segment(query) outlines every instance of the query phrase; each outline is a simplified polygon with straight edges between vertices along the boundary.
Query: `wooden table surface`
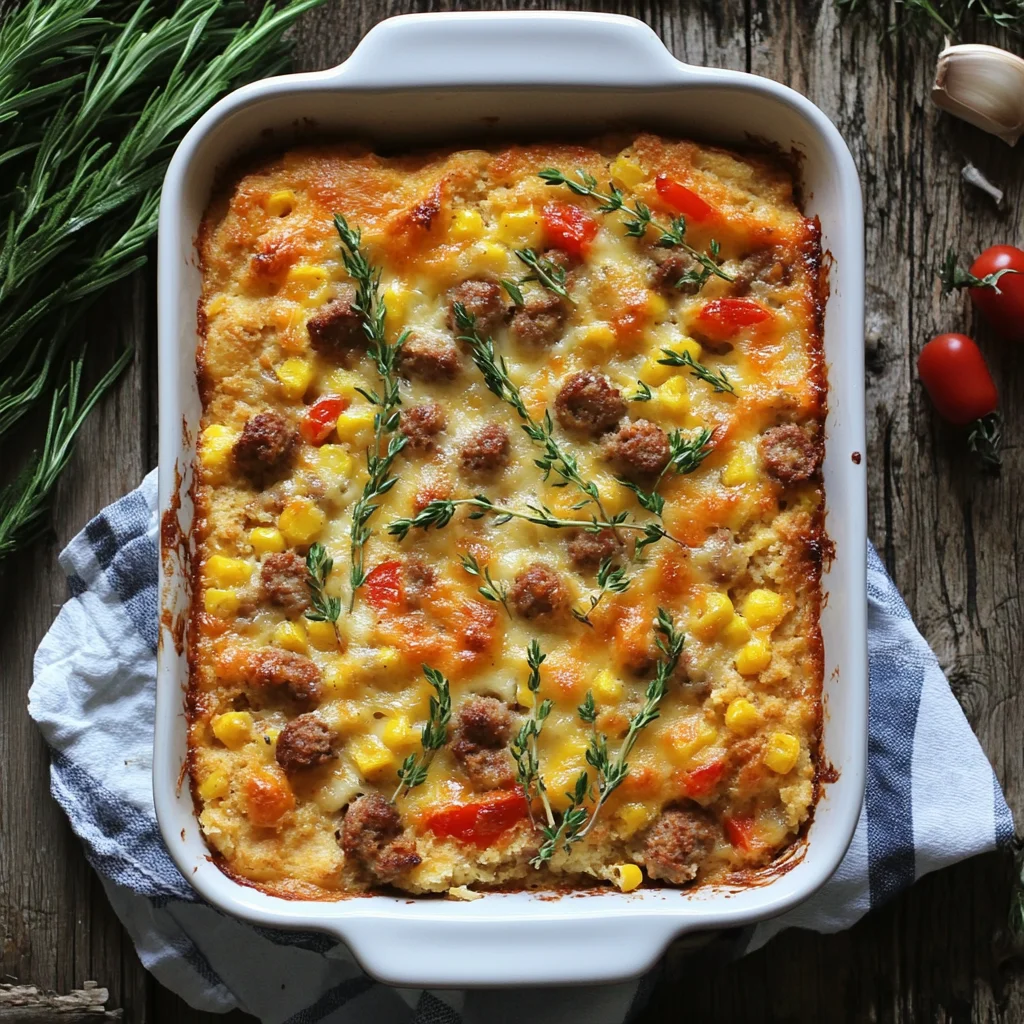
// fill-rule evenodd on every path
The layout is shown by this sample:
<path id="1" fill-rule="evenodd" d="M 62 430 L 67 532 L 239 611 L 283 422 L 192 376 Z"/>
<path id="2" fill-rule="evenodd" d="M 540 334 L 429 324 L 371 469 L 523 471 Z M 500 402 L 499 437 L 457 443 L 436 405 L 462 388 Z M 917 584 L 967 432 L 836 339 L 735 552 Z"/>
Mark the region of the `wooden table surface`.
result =
<path id="1" fill-rule="evenodd" d="M 1000 478 L 978 476 L 968 464 L 961 441 L 937 423 L 915 378 L 914 357 L 931 333 L 972 327 L 967 298 L 940 298 L 934 267 L 949 245 L 965 257 L 994 241 L 1024 245 L 1024 163 L 1021 152 L 935 111 L 928 98 L 938 38 L 893 45 L 860 18 L 841 23 L 830 0 L 691 0 L 687 2 L 606 0 L 588 8 L 630 14 L 650 23 L 677 57 L 699 64 L 747 70 L 787 83 L 809 96 L 837 123 L 853 152 L 866 193 L 869 523 L 871 537 L 937 654 L 1018 815 L 1024 814 L 1021 581 L 1024 564 L 1021 439 L 1024 434 L 1024 360 L 974 325 L 999 385 L 1006 414 L 1005 468 Z M 0 567 L 0 919 L 3 937 L 0 979 L 66 991 L 94 978 L 131 1023 L 217 1021 L 191 1010 L 146 975 L 48 788 L 47 752 L 25 709 L 34 649 L 67 594 L 56 553 L 93 513 L 137 484 L 156 459 L 155 286 L 152 267 L 116 292 L 86 328 L 98 352 L 134 342 L 136 362 L 88 424 L 56 496 L 55 535 Z M 739 963 L 717 965 L 672 959 L 653 996 L 646 1020 L 677 1021 L 684 1005 L 687 1020 L 1024 1022 L 1024 973 L 1002 955 L 1000 941 L 1012 871 L 1009 857 L 994 853 L 929 877 L 849 932 L 829 937 L 790 932 Z M 298 65 L 307 70 L 341 62 L 368 28 L 386 16 L 416 10 L 476 8 L 477 2 L 435 4 L 410 0 L 330 0 L 298 25 Z M 960 169 L 968 158 L 1007 192 L 1006 212 L 960 181 Z"/>

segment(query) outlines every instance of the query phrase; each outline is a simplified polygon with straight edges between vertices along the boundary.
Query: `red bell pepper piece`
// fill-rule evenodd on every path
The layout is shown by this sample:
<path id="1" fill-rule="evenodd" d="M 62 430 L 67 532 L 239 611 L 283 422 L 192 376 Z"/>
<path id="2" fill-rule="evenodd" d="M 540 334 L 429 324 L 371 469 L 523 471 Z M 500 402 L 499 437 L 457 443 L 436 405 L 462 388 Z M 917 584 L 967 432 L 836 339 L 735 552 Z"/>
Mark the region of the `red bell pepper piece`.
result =
<path id="1" fill-rule="evenodd" d="M 523 794 L 519 790 L 503 792 L 491 798 L 471 803 L 446 805 L 428 814 L 424 823 L 426 829 L 441 837 L 450 837 L 482 847 L 486 846 L 528 816 L 528 808 Z"/>
<path id="2" fill-rule="evenodd" d="M 723 776 L 725 768 L 725 763 L 723 759 L 716 759 L 687 772 L 683 779 L 683 788 L 686 795 L 690 798 L 704 796 L 711 792 Z"/>
<path id="3" fill-rule="evenodd" d="M 745 327 L 758 325 L 772 318 L 773 314 L 758 303 L 750 299 L 742 298 L 723 298 L 712 300 L 704 304 L 698 315 L 701 330 L 717 339 L 723 340 L 731 337 Z"/>
<path id="4" fill-rule="evenodd" d="M 749 817 L 734 817 L 724 819 L 723 823 L 727 838 L 732 846 L 747 851 L 754 849 L 757 844 L 756 837 L 756 827 L 754 819 Z"/>
<path id="5" fill-rule="evenodd" d="M 334 395 L 325 395 L 316 400 L 306 411 L 300 423 L 300 433 L 307 442 L 316 446 L 322 445 L 334 430 L 338 417 L 350 404 L 348 399 Z"/>
<path id="6" fill-rule="evenodd" d="M 543 207 L 542 218 L 546 236 L 552 245 L 578 257 L 582 257 L 586 249 L 597 233 L 599 224 L 584 210 L 575 204 L 561 202 L 549 202 Z"/>
<path id="7" fill-rule="evenodd" d="M 670 208 L 683 215 L 686 219 L 696 222 L 706 221 L 717 215 L 718 211 L 695 192 L 663 174 L 658 174 L 655 180 L 655 186 L 659 195 Z"/>
<path id="8" fill-rule="evenodd" d="M 405 596 L 402 563 L 396 559 L 380 563 L 368 573 L 364 585 L 364 589 L 367 600 L 377 610 L 388 608 L 399 608 L 405 605 Z"/>

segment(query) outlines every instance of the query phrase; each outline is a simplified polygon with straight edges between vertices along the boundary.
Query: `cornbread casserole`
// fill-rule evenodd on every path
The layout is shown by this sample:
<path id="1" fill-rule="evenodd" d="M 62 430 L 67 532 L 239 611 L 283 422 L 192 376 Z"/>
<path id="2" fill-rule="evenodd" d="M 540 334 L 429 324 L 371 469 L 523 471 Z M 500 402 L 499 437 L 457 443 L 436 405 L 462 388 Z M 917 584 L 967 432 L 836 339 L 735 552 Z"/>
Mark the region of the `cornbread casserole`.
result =
<path id="1" fill-rule="evenodd" d="M 814 804 L 822 677 L 819 619 L 823 494 L 820 475 L 824 415 L 818 227 L 796 208 L 791 172 L 776 160 L 645 135 L 587 147 L 556 144 L 387 158 L 331 145 L 290 152 L 248 173 L 210 207 L 201 235 L 200 386 L 204 409 L 197 461 L 196 567 L 189 710 L 191 778 L 204 834 L 224 870 L 273 892 L 318 899 L 388 885 L 419 894 L 463 887 L 668 883 L 733 880 L 773 859 L 795 839 Z"/>

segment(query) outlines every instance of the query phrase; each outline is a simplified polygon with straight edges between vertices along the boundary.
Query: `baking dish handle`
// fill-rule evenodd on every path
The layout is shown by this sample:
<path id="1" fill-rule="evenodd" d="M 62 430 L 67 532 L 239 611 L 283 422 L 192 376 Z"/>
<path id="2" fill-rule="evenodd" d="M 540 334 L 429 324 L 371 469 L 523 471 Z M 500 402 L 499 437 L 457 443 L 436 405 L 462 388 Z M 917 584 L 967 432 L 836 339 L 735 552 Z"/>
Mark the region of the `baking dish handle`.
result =
<path id="1" fill-rule="evenodd" d="M 647 86 L 679 81 L 679 70 L 687 68 L 673 57 L 652 29 L 635 18 L 591 13 L 545 12 L 459 12 L 397 16 L 380 22 L 363 39 L 346 62 L 327 74 L 343 77 L 348 85 L 360 87 L 427 87 L 484 84 L 488 86 L 568 85 L 592 78 L 597 67 L 604 86 Z"/>

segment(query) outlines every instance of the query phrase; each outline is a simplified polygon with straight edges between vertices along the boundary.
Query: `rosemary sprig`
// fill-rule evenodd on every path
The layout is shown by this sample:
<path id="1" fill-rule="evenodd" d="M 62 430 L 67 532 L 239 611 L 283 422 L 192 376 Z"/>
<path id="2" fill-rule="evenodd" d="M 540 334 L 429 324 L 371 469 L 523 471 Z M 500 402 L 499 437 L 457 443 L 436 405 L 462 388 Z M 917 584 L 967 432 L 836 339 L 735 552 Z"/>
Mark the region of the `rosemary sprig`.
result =
<path id="1" fill-rule="evenodd" d="M 607 193 L 599 191 L 597 179 L 592 175 L 578 168 L 575 179 L 567 176 L 557 168 L 549 168 L 539 171 L 539 177 L 552 186 L 564 186 L 577 195 L 599 199 L 598 213 L 622 212 L 626 217 L 627 236 L 642 239 L 651 227 L 659 233 L 657 245 L 663 248 L 678 248 L 689 254 L 702 268 L 700 272 L 685 274 L 679 283 L 693 283 L 699 288 L 713 275 L 732 282 L 733 277 L 722 270 L 717 260 L 720 245 L 714 240 L 710 240 L 708 252 L 702 252 L 685 242 L 686 222 L 684 217 L 678 215 L 667 225 L 654 219 L 648 206 L 637 198 L 631 206 L 627 203 L 623 192 L 610 181 Z"/>
<path id="2" fill-rule="evenodd" d="M 41 450 L 23 472 L 0 491 L 0 559 L 8 555 L 43 531 L 48 496 L 72 454 L 75 437 L 92 408 L 132 359 L 133 352 L 127 349 L 79 405 L 79 389 L 84 360 L 84 354 L 71 364 L 66 384 L 53 395 L 44 443 Z"/>
<path id="3" fill-rule="evenodd" d="M 535 280 L 545 288 L 561 298 L 572 301 L 565 287 L 566 277 L 566 272 L 565 268 L 545 257 L 537 254 L 531 248 L 514 250 L 516 256 L 522 262 L 533 272 L 521 281 Z M 513 294 L 513 301 L 517 301 Z M 523 304 L 518 301 L 517 305 Z"/>
<path id="4" fill-rule="evenodd" d="M 396 370 L 398 355 L 407 335 L 407 331 L 392 345 L 385 335 L 386 307 L 380 296 L 381 269 L 370 262 L 362 245 L 360 230 L 351 228 L 343 216 L 335 214 L 335 225 L 343 245 L 342 256 L 346 271 L 356 283 L 357 293 L 352 307 L 360 316 L 368 344 L 368 354 L 375 364 L 383 392 L 359 390 L 375 407 L 373 444 L 367 449 L 368 478 L 359 499 L 353 504 L 351 534 L 350 611 L 354 606 L 356 593 L 366 580 L 364 559 L 365 545 L 372 534 L 369 521 L 379 506 L 376 502 L 397 483 L 397 477 L 390 474 L 394 460 L 405 445 L 407 439 L 399 431 L 401 401 Z"/>
<path id="5" fill-rule="evenodd" d="M 658 364 L 676 367 L 682 366 L 690 368 L 691 375 L 711 385 L 716 394 L 725 392 L 736 395 L 735 387 L 726 374 L 724 367 L 717 373 L 693 358 L 688 351 L 679 352 L 666 348 L 662 348 L 665 358 L 659 359 Z"/>
<path id="6" fill-rule="evenodd" d="M 938 27 L 947 35 L 955 39 L 959 34 L 964 22 L 972 21 L 990 24 L 1017 34 L 1024 32 L 1024 4 L 1019 0 L 914 0 L 896 0 L 897 9 L 904 14 L 888 26 L 890 34 L 897 38 L 906 31 L 932 26 Z M 879 17 L 885 17 L 887 5 L 869 3 L 864 0 L 835 0 L 843 14 L 855 14 L 868 7 Z"/>
<path id="7" fill-rule="evenodd" d="M 680 429 L 673 429 L 668 436 L 670 455 L 669 459 L 651 488 L 647 490 L 624 478 L 617 478 L 617 482 L 634 492 L 642 508 L 662 518 L 664 510 L 664 497 L 658 493 L 658 488 L 666 473 L 673 467 L 678 474 L 689 474 L 696 470 L 713 449 L 710 443 L 713 437 L 713 431 L 705 427 L 699 429 L 692 438 L 685 437 Z"/>
<path id="8" fill-rule="evenodd" d="M 437 693 L 429 699 L 429 716 L 421 731 L 421 753 L 408 754 L 398 771 L 399 784 L 391 799 L 393 804 L 404 793 L 420 785 L 426 780 L 429 767 L 434 755 L 447 741 L 447 729 L 451 714 L 450 684 L 446 677 L 438 670 L 424 664 L 422 668 L 427 680 Z"/>
<path id="9" fill-rule="evenodd" d="M 982 278 L 977 277 L 961 269 L 958 265 L 955 251 L 950 248 L 938 272 L 942 287 L 942 294 L 948 294 L 955 290 L 963 288 L 980 288 L 991 289 L 999 293 L 999 281 L 1006 274 L 1015 274 L 1021 272 L 1011 268 L 1003 268 Z"/>
<path id="10" fill-rule="evenodd" d="M 527 683 L 528 690 L 533 696 L 533 703 L 529 715 L 524 719 L 516 736 L 511 745 L 511 752 L 517 767 L 517 780 L 523 790 L 532 824 L 534 824 L 532 805 L 534 799 L 541 799 L 548 827 L 555 824 L 553 812 L 547 796 L 546 787 L 539 770 L 537 743 L 545 721 L 553 707 L 551 699 L 537 700 L 540 684 L 540 666 L 546 658 L 535 638 L 528 645 L 527 660 L 530 671 Z"/>
<path id="11" fill-rule="evenodd" d="M 563 482 L 555 486 L 574 485 L 589 502 L 594 502 L 604 520 L 609 518 L 601 500 L 596 484 L 583 478 L 574 455 L 562 447 L 554 436 L 554 424 L 547 410 L 541 423 L 535 420 L 526 407 L 519 389 L 510 378 L 504 357 L 496 356 L 492 339 L 483 337 L 476 328 L 476 317 L 468 313 L 462 303 L 454 303 L 453 310 L 456 324 L 461 332 L 460 339 L 469 345 L 473 360 L 483 376 L 485 384 L 494 395 L 512 407 L 520 417 L 525 434 L 544 452 L 534 463 L 542 470 L 544 481 L 554 472 Z"/>
<path id="12" fill-rule="evenodd" d="M 635 402 L 647 402 L 652 400 L 653 396 L 651 389 L 646 383 L 639 379 L 637 380 L 638 390 L 634 395 L 628 397 L 628 401 Z"/>
<path id="13" fill-rule="evenodd" d="M 595 770 L 596 777 L 592 788 L 588 771 L 584 770 L 577 779 L 574 791 L 566 794 L 570 803 L 557 826 L 541 827 L 545 840 L 531 864 L 537 868 L 551 858 L 560 845 L 568 852 L 573 844 L 584 839 L 591 830 L 608 798 L 629 774 L 628 758 L 641 731 L 659 717 L 659 705 L 665 694 L 670 677 L 677 667 L 683 648 L 684 638 L 665 609 L 659 608 L 656 621 L 657 645 L 661 654 L 655 675 L 647 687 L 644 704 L 631 720 L 626 735 L 614 757 L 608 752 L 607 736 L 593 730 L 585 757 L 588 765 Z M 589 690 L 587 697 L 578 710 L 579 719 L 593 726 L 596 721 L 596 709 L 592 694 Z M 596 801 L 592 812 L 588 814 L 586 804 L 592 792 L 596 790 Z"/>
<path id="14" fill-rule="evenodd" d="M 626 529 L 644 534 L 636 543 L 636 547 L 652 543 L 664 538 L 682 544 L 655 522 L 644 523 L 628 522 L 628 512 L 617 513 L 609 519 L 602 520 L 595 516 L 590 519 L 563 519 L 555 516 L 546 506 L 527 503 L 525 511 L 496 504 L 485 495 L 479 494 L 471 498 L 461 499 L 438 499 L 430 502 L 414 517 L 396 519 L 389 524 L 387 532 L 402 541 L 412 529 L 442 529 L 450 523 L 458 508 L 464 506 L 472 509 L 468 518 L 476 520 L 492 514 L 498 526 L 516 519 L 552 529 L 579 529 L 595 533 L 605 529 Z"/>
<path id="15" fill-rule="evenodd" d="M 337 623 L 341 611 L 341 598 L 326 595 L 326 585 L 333 568 L 333 559 L 329 556 L 325 547 L 320 542 L 315 542 L 309 548 L 306 558 L 307 577 L 306 582 L 309 591 L 312 608 L 305 613 L 305 617 L 311 621 L 329 622 L 333 628 L 336 637 L 340 644 L 341 638 Z"/>
<path id="16" fill-rule="evenodd" d="M 573 617 L 578 621 L 592 627 L 592 623 L 589 617 L 607 595 L 624 593 L 629 587 L 631 581 L 626 575 L 625 568 L 613 566 L 613 558 L 603 559 L 599 567 L 597 575 L 598 592 L 589 596 L 589 606 L 584 612 L 575 607 L 571 609 Z"/>
<path id="17" fill-rule="evenodd" d="M 470 553 L 460 555 L 460 561 L 463 568 L 469 574 L 483 579 L 484 583 L 477 590 L 486 600 L 501 604 L 511 617 L 507 602 L 508 598 L 508 583 L 504 581 L 495 581 L 491 576 L 489 566 L 481 567 L 475 556 Z"/>

